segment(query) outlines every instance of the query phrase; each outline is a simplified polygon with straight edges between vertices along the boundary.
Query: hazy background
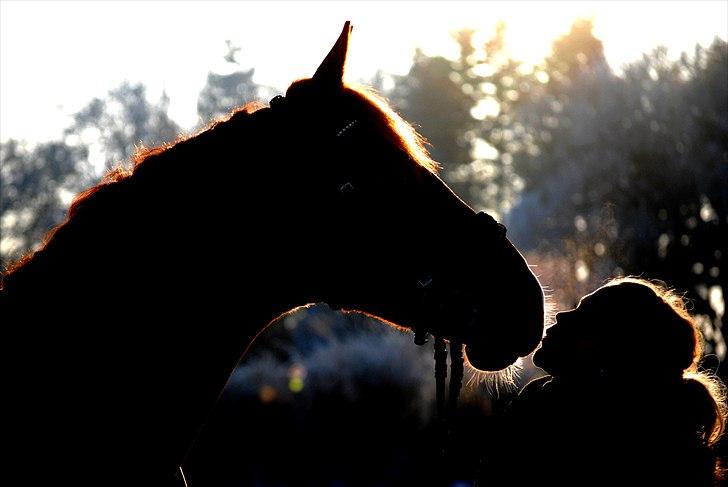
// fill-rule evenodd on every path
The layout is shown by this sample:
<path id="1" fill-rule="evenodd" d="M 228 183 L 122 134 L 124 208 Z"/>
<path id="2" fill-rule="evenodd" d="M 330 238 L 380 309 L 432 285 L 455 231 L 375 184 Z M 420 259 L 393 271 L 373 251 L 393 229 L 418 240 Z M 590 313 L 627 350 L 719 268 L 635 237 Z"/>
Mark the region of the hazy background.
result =
<path id="1" fill-rule="evenodd" d="M 4 266 L 38 244 L 45 232 L 61 221 L 75 193 L 99 180 L 104 171 L 127 160 L 139 146 L 159 143 L 196 129 L 238 105 L 255 100 L 267 101 L 297 78 L 311 76 L 348 19 L 354 26 L 346 79 L 374 86 L 430 140 L 433 157 L 443 164 L 442 178 L 473 207 L 491 212 L 508 225 L 510 237 L 526 255 L 558 310 L 567 308 L 610 276 L 632 274 L 661 279 L 686 294 L 701 324 L 710 354 L 703 365 L 726 378 L 723 326 L 728 277 L 728 2 L 6 2 L 0 2 L 0 255 Z M 411 339 L 359 316 L 344 317 L 320 304 L 290 316 L 266 333 L 235 373 L 221 405 L 188 460 L 189 475 L 201 485 L 385 485 L 426 482 L 434 460 L 431 439 L 433 387 L 431 349 L 414 347 Z M 449 481 L 470 485 L 492 419 L 512 394 L 475 381 L 463 390 L 462 426 L 454 431 L 459 442 Z M 525 359 L 516 386 L 541 373 Z M 637 367 L 649 369 L 649 356 L 658 350 L 643 350 Z M 320 447 L 310 448 L 311 435 L 317 435 Z"/>

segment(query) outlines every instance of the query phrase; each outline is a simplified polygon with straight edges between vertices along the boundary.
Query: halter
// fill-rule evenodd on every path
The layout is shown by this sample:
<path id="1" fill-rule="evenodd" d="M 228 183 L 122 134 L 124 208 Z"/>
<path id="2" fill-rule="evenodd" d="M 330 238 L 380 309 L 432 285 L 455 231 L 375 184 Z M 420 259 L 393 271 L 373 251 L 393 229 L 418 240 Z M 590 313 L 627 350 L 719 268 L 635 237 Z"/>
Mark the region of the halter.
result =
<path id="1" fill-rule="evenodd" d="M 437 420 L 441 436 L 442 454 L 444 455 L 449 433 L 447 424 L 454 419 L 456 412 L 459 395 L 461 389 L 464 369 L 463 341 L 455 339 L 450 340 L 449 352 L 450 356 L 450 372 L 449 391 L 446 412 L 445 389 L 445 383 L 447 376 L 447 357 L 448 353 L 445 339 L 440 336 L 434 336 L 434 350 L 437 414 Z M 474 214 L 474 226 L 477 233 L 493 236 L 498 240 L 506 239 L 506 227 L 487 213 L 481 211 Z M 428 301 L 435 298 L 433 287 L 434 279 L 430 273 L 422 273 L 413 282 L 424 308 Z M 346 134 L 351 134 L 351 130 L 359 123 L 359 119 L 352 119 L 343 124 L 334 134 L 334 139 L 339 139 Z M 420 325 L 414 328 L 414 344 L 421 346 L 427 343 L 429 339 L 429 333 Z M 339 186 L 338 191 L 342 196 L 349 197 L 359 193 L 352 181 L 348 180 Z M 279 95 L 270 100 L 270 107 L 275 110 L 279 110 L 287 105 L 284 96 Z M 478 312 L 474 308 L 473 315 Z"/>
<path id="2" fill-rule="evenodd" d="M 439 441 L 441 446 L 440 454 L 445 457 L 449 440 L 450 430 L 449 426 L 453 423 L 456 414 L 459 395 L 461 389 L 464 370 L 464 347 L 462 341 L 455 339 L 450 340 L 449 346 L 450 364 L 450 375 L 447 404 L 445 398 L 445 384 L 447 376 L 447 358 L 448 352 L 445 339 L 439 336 L 434 337 L 434 347 L 437 417 Z M 482 211 L 474 214 L 476 232 L 493 236 L 498 240 L 505 239 L 507 229 L 504 225 L 498 222 L 490 215 Z M 431 291 L 434 278 L 428 273 L 424 273 L 415 281 L 415 285 L 420 295 L 423 306 L 435 293 Z M 427 343 L 429 333 L 420 326 L 414 328 L 414 344 L 421 346 Z M 342 195 L 352 195 L 355 191 L 355 185 L 348 181 L 340 186 L 339 191 Z M 346 124 L 336 134 L 337 138 L 341 137 L 359 121 L 355 119 Z"/>

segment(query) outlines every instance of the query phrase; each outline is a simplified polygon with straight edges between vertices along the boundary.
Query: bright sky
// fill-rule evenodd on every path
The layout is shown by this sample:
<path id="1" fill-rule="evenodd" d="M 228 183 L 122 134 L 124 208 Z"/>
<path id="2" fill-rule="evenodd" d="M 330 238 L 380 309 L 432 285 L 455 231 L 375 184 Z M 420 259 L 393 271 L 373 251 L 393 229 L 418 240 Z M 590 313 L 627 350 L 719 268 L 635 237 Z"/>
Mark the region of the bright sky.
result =
<path id="1" fill-rule="evenodd" d="M 223 69 L 226 39 L 243 48 L 237 57 L 243 68 L 254 67 L 256 82 L 284 88 L 294 79 L 311 76 L 338 35 L 345 20 L 351 20 L 354 28 L 348 66 L 348 79 L 369 78 L 378 68 L 397 74 L 406 73 L 416 45 L 429 54 L 454 54 L 449 32 L 468 26 L 491 34 L 498 19 L 507 21 L 509 47 L 516 58 L 536 64 L 549 52 L 552 39 L 567 32 L 578 16 L 594 18 L 595 34 L 603 40 L 608 61 L 616 69 L 658 45 L 666 45 L 675 58 L 684 50 L 691 52 L 697 42 L 708 46 L 716 35 L 728 39 L 728 1 L 610 2 L 434 2 L 336 2 L 280 1 L 266 2 L 126 1 L 122 2 L 0 1 L 0 140 L 18 138 L 33 142 L 57 138 L 68 123 L 68 117 L 95 96 L 101 96 L 124 80 L 145 82 L 152 101 L 165 89 L 171 98 L 170 115 L 185 128 L 196 123 L 196 99 L 209 71 Z"/>

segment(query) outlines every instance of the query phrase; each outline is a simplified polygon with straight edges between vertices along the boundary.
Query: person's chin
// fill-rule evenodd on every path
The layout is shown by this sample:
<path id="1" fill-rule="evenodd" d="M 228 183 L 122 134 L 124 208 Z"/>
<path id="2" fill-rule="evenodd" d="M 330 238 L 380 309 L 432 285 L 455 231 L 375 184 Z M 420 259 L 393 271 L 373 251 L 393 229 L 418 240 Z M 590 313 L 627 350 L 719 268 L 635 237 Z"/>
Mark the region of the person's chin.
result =
<path id="1" fill-rule="evenodd" d="M 544 355 L 542 351 L 542 348 L 540 348 L 535 351 L 533 356 L 532 359 L 534 364 L 538 367 L 543 368 L 543 363 Z"/>

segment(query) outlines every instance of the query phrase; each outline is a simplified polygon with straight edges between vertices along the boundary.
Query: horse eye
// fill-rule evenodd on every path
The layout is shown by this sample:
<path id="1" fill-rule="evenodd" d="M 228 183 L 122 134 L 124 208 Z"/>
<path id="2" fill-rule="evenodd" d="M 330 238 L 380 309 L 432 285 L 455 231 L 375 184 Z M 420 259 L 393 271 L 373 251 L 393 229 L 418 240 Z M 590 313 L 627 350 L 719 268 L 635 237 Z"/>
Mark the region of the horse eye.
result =
<path id="1" fill-rule="evenodd" d="M 351 182 L 345 182 L 339 189 L 339 191 L 343 194 L 350 194 L 354 192 L 355 188 Z"/>
<path id="2" fill-rule="evenodd" d="M 417 280 L 417 285 L 418 283 L 419 287 L 424 288 L 428 287 L 433 282 L 433 278 L 432 277 L 428 275 L 424 275 Z"/>

